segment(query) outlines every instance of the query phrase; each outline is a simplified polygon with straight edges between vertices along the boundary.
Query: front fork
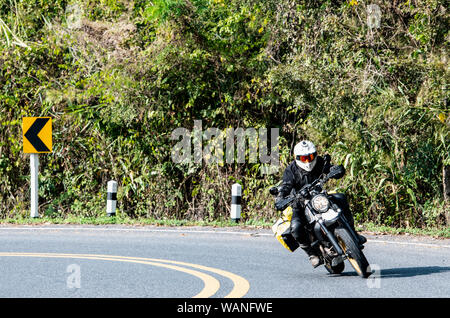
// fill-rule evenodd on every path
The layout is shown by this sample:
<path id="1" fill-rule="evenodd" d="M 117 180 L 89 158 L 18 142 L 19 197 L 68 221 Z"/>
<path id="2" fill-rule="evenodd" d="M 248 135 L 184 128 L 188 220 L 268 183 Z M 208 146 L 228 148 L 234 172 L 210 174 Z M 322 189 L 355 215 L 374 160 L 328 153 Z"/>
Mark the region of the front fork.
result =
<path id="1" fill-rule="evenodd" d="M 320 242 L 323 238 L 322 232 L 326 236 L 331 243 L 335 250 L 340 256 L 345 257 L 349 257 L 342 249 L 338 243 L 336 238 L 334 234 L 330 231 L 328 229 L 325 224 L 324 220 L 320 217 L 316 217 L 316 226 L 314 226 L 314 230 L 316 235 Z M 339 225 L 345 227 L 349 232 L 353 238 L 355 242 L 359 242 L 359 240 L 355 233 L 350 226 L 342 211 L 338 220 Z"/>
<path id="2" fill-rule="evenodd" d="M 333 246 L 335 250 L 339 255 L 343 255 L 345 254 L 341 247 L 339 245 L 333 233 L 329 231 L 325 225 L 323 220 L 321 219 L 320 219 L 317 221 L 322 231 L 329 240 Z"/>
<path id="3" fill-rule="evenodd" d="M 347 258 L 349 255 L 344 251 L 342 249 L 337 241 L 337 240 L 335 236 L 332 232 L 328 230 L 323 220 L 319 219 L 317 223 L 322 231 L 331 243 L 335 250 L 339 256 Z M 343 225 L 351 234 L 356 243 L 357 241 L 358 243 L 358 237 L 357 239 L 356 234 L 351 228 L 347 221 L 343 215 L 341 215 L 342 220 L 338 223 L 342 226 Z"/>

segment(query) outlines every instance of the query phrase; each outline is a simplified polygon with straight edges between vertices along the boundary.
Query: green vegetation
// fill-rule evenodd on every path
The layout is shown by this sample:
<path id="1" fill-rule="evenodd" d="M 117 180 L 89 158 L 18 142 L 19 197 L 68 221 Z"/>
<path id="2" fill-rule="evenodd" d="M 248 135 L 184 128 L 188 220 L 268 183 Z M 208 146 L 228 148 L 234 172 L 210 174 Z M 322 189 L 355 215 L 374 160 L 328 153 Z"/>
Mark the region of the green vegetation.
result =
<path id="1" fill-rule="evenodd" d="M 363 233 L 374 234 L 379 234 L 383 235 L 387 234 L 394 235 L 403 235 L 426 236 L 430 236 L 438 238 L 450 238 L 450 227 L 434 228 L 396 228 L 383 225 L 377 225 L 373 223 L 369 222 L 356 227 L 358 231 L 362 231 Z"/>
<path id="2" fill-rule="evenodd" d="M 22 153 L 21 117 L 26 116 L 53 116 L 53 154 L 40 156 L 40 211 L 43 216 L 52 219 L 97 218 L 104 214 L 108 179 L 119 182 L 118 207 L 125 219 L 213 222 L 228 217 L 231 184 L 238 182 L 243 186 L 243 220 L 250 222 L 269 222 L 277 217 L 268 188 L 280 180 L 283 168 L 292 160 L 291 152 L 296 141 L 307 138 L 315 142 L 320 152 L 331 154 L 334 163 L 343 163 L 348 171 L 344 178 L 331 184 L 331 188 L 346 192 L 358 223 L 372 222 L 378 226 L 421 228 L 447 226 L 450 204 L 444 200 L 442 170 L 450 161 L 450 110 L 448 104 L 448 68 L 449 22 L 448 9 L 444 0 L 403 1 L 211 0 L 78 0 L 0 0 L 0 219 L 27 218 L 29 201 L 29 157 Z M 280 172 L 263 176 L 260 163 L 183 165 L 172 162 L 171 151 L 176 142 L 170 139 L 173 130 L 182 127 L 192 130 L 195 120 L 202 120 L 203 128 L 254 127 L 280 128 Z M 367 23 L 369 4 L 377 4 L 381 12 L 380 27 Z"/>

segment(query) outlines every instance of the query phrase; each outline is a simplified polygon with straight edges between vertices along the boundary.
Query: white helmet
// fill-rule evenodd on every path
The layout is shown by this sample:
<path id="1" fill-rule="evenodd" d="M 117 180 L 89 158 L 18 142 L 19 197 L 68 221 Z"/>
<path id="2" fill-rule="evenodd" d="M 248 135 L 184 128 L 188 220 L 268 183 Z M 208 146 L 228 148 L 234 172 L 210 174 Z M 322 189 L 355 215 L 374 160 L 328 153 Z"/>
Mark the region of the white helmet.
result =
<path id="1" fill-rule="evenodd" d="M 309 172 L 313 169 L 316 164 L 317 160 L 317 152 L 314 144 L 311 141 L 305 140 L 298 143 L 294 148 L 294 152 L 295 160 L 298 166 L 303 169 Z"/>

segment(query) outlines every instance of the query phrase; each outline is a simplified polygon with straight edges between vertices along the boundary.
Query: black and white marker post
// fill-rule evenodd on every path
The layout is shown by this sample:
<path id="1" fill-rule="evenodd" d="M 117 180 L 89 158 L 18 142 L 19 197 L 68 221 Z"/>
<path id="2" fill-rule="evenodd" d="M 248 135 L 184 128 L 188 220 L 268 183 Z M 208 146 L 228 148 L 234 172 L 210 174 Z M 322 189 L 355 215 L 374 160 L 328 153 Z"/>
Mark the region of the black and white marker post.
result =
<path id="1" fill-rule="evenodd" d="M 237 223 L 239 222 L 241 213 L 241 206 L 242 188 L 240 184 L 237 183 L 232 185 L 232 192 L 231 213 L 231 219 Z"/>
<path id="2" fill-rule="evenodd" d="M 109 181 L 107 187 L 107 215 L 111 217 L 115 216 L 116 212 L 117 200 L 117 182 L 115 181 Z"/>

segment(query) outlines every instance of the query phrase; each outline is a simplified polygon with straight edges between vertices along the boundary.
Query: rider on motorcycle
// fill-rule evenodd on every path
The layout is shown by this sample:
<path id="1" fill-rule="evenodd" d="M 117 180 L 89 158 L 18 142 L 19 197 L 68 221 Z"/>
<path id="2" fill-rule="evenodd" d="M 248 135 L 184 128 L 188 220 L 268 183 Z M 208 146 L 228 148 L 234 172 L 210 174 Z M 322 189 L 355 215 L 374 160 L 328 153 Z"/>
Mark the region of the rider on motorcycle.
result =
<path id="1" fill-rule="evenodd" d="M 296 193 L 305 185 L 311 183 L 322 175 L 322 173 L 329 173 L 331 167 L 330 160 L 330 155 L 318 156 L 315 146 L 311 141 L 304 140 L 298 143 L 294 148 L 294 153 L 295 159 L 285 170 L 283 176 L 283 181 L 279 189 L 279 193 L 275 201 L 278 202 L 290 194 L 294 189 Z M 308 223 L 304 214 L 305 206 L 304 202 L 298 201 L 292 205 L 293 211 L 291 222 L 291 232 L 301 248 L 306 252 L 313 267 L 316 267 L 322 264 L 322 260 L 317 254 L 316 250 L 311 247 L 311 242 L 304 226 Z M 331 195 L 336 204 L 340 206 L 345 216 L 353 230 L 355 230 L 353 217 L 350 211 L 348 203 L 344 194 L 339 193 Z M 341 173 L 337 178 L 342 178 L 345 173 L 345 168 L 340 164 Z M 361 245 L 366 242 L 366 238 L 358 234 L 359 240 Z"/>

